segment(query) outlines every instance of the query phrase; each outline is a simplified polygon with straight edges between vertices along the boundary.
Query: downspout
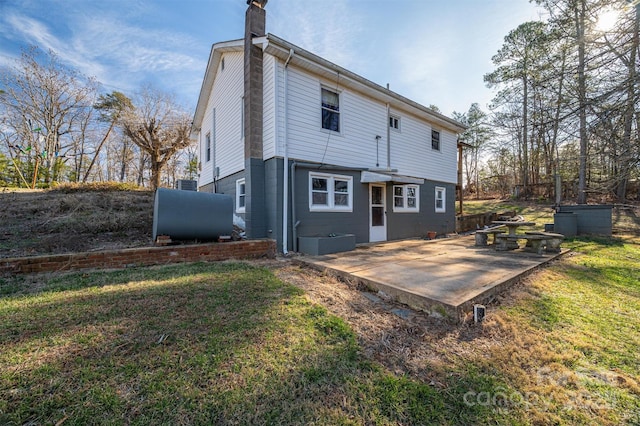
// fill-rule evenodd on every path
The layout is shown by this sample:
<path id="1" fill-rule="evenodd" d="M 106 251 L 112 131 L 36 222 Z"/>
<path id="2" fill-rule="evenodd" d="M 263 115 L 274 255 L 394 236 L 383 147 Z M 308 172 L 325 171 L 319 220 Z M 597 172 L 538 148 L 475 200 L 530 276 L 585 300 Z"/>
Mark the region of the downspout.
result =
<path id="1" fill-rule="evenodd" d="M 391 171 L 391 147 L 390 142 L 391 144 L 390 138 L 391 134 L 390 129 L 390 107 L 388 103 L 386 104 L 387 118 L 386 122 L 387 136 L 387 170 Z"/>
<path id="2" fill-rule="evenodd" d="M 215 142 L 216 138 L 215 134 L 216 130 L 216 110 L 217 109 L 213 108 L 212 113 L 212 127 L 210 139 L 210 147 L 209 145 L 210 153 L 210 158 L 212 170 L 212 193 L 216 193 L 216 180 L 217 176 L 216 169 L 216 157 L 215 152 L 216 144 Z"/>
<path id="3" fill-rule="evenodd" d="M 297 163 L 294 161 L 291 165 L 291 175 L 293 178 L 291 181 L 291 188 L 292 210 L 292 229 L 293 249 L 294 253 L 298 251 L 297 236 L 297 228 L 299 224 L 297 220 L 295 198 L 295 174 Z"/>
<path id="4" fill-rule="evenodd" d="M 284 255 L 288 255 L 288 209 L 289 187 L 289 171 L 288 140 L 288 65 L 294 54 L 294 50 L 290 49 L 289 54 L 284 64 L 284 124 L 283 147 L 283 204 L 282 225 L 283 229 L 282 234 L 282 250 Z M 295 206 L 293 208 L 292 216 L 295 217 Z M 294 242 L 295 240 L 295 224 L 294 226 Z M 295 170 L 292 166 L 292 172 Z"/>

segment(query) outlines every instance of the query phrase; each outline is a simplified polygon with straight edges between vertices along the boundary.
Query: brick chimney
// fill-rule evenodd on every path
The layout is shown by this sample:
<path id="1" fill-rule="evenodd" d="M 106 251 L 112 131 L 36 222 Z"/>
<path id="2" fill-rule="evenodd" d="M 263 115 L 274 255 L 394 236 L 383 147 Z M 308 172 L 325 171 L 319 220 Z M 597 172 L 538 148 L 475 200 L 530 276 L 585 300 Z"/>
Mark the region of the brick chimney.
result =
<path id="1" fill-rule="evenodd" d="M 267 228 L 265 198 L 265 170 L 263 158 L 263 55 L 262 48 L 253 44 L 253 38 L 265 35 L 266 15 L 264 8 L 268 0 L 247 0 L 248 7 L 245 18 L 244 59 L 244 140 L 245 162 L 245 214 L 246 234 L 248 238 L 262 238 L 267 237 Z"/>

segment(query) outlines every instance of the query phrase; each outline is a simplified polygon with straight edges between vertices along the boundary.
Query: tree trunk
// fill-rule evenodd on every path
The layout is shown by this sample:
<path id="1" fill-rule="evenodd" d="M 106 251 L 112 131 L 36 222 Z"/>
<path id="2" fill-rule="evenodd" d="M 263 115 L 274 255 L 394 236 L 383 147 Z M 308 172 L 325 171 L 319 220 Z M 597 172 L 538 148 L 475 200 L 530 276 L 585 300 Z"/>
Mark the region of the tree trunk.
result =
<path id="1" fill-rule="evenodd" d="M 152 156 L 151 161 L 151 177 L 150 181 L 152 190 L 156 190 L 157 188 L 161 186 L 161 176 L 162 162 L 156 161 Z"/>
<path id="2" fill-rule="evenodd" d="M 637 51 L 640 44 L 640 4 L 636 5 L 634 24 L 634 31 L 628 67 L 627 88 L 627 97 L 624 115 L 624 128 L 621 146 L 622 154 L 619 179 L 617 189 L 617 200 L 622 203 L 626 202 L 627 188 L 632 166 L 632 150 L 631 137 L 635 110 L 636 92 L 635 86 L 637 75 L 636 65 Z"/>
<path id="3" fill-rule="evenodd" d="M 108 138 L 115 124 L 115 120 L 112 120 L 108 129 L 104 137 L 99 144 L 97 149 L 88 167 L 82 180 L 83 183 L 86 182 L 98 156 L 102 147 Z"/>
<path id="4" fill-rule="evenodd" d="M 587 131 L 586 108 L 586 87 L 585 64 L 585 19 L 586 9 L 585 0 L 580 0 L 579 5 L 580 11 L 576 6 L 575 13 L 576 31 L 578 42 L 578 89 L 579 111 L 579 138 L 580 142 L 579 161 L 578 204 L 586 204 L 587 150 Z"/>
<path id="5" fill-rule="evenodd" d="M 525 69 L 523 79 L 523 122 L 522 145 L 522 160 L 523 164 L 522 168 L 523 172 L 523 194 L 526 200 L 528 198 L 529 184 L 529 169 L 528 146 L 528 79 L 526 67 L 526 62 L 525 64 Z"/>

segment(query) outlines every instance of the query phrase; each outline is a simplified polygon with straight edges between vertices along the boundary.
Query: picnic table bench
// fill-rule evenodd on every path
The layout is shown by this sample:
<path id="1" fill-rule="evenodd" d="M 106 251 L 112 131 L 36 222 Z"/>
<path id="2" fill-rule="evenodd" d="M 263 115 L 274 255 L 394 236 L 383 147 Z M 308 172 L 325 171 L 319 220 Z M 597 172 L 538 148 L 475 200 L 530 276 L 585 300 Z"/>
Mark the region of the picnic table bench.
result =
<path id="1" fill-rule="evenodd" d="M 529 231 L 524 234 L 504 234 L 496 235 L 496 251 L 505 251 L 513 248 L 514 243 L 517 247 L 518 240 L 526 240 L 527 242 L 525 248 L 538 254 L 542 254 L 543 250 L 547 252 L 557 253 L 561 251 L 560 245 L 565 236 L 561 234 L 535 231 Z"/>
<path id="2" fill-rule="evenodd" d="M 493 236 L 492 244 L 495 245 L 496 243 L 496 235 L 506 233 L 506 231 L 502 230 L 502 226 L 498 226 L 496 227 L 478 230 L 475 233 L 475 246 L 488 246 L 488 234 Z"/>
<path id="3" fill-rule="evenodd" d="M 562 250 L 560 246 L 565 237 L 563 234 L 553 233 L 549 232 L 533 231 L 528 231 L 524 234 L 535 235 L 540 235 L 546 237 L 545 251 L 558 253 Z"/>
<path id="4" fill-rule="evenodd" d="M 542 254 L 544 247 L 545 249 L 547 237 L 542 235 L 520 234 L 499 234 L 495 236 L 496 242 L 496 251 L 504 251 L 511 250 L 518 247 L 518 240 L 527 240 L 527 248 L 538 254 Z"/>

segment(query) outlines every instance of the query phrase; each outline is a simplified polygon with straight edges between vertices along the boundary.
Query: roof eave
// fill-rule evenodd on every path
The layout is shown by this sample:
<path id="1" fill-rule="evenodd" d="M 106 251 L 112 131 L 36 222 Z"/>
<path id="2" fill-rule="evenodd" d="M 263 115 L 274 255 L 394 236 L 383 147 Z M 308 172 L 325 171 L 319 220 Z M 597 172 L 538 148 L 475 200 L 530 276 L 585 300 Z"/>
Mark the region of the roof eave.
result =
<path id="1" fill-rule="evenodd" d="M 253 43 L 261 45 L 264 51 L 284 61 L 288 60 L 291 49 L 296 54 L 289 60 L 293 63 L 309 68 L 315 66 L 320 74 L 328 72 L 339 76 L 342 83 L 349 82 L 359 90 L 386 103 L 407 106 L 415 112 L 426 116 L 427 120 L 437 125 L 448 129 L 456 133 L 461 133 L 468 129 L 465 125 L 401 95 L 375 83 L 357 74 L 350 71 L 274 35 L 269 33 L 265 36 L 254 38 Z"/>

